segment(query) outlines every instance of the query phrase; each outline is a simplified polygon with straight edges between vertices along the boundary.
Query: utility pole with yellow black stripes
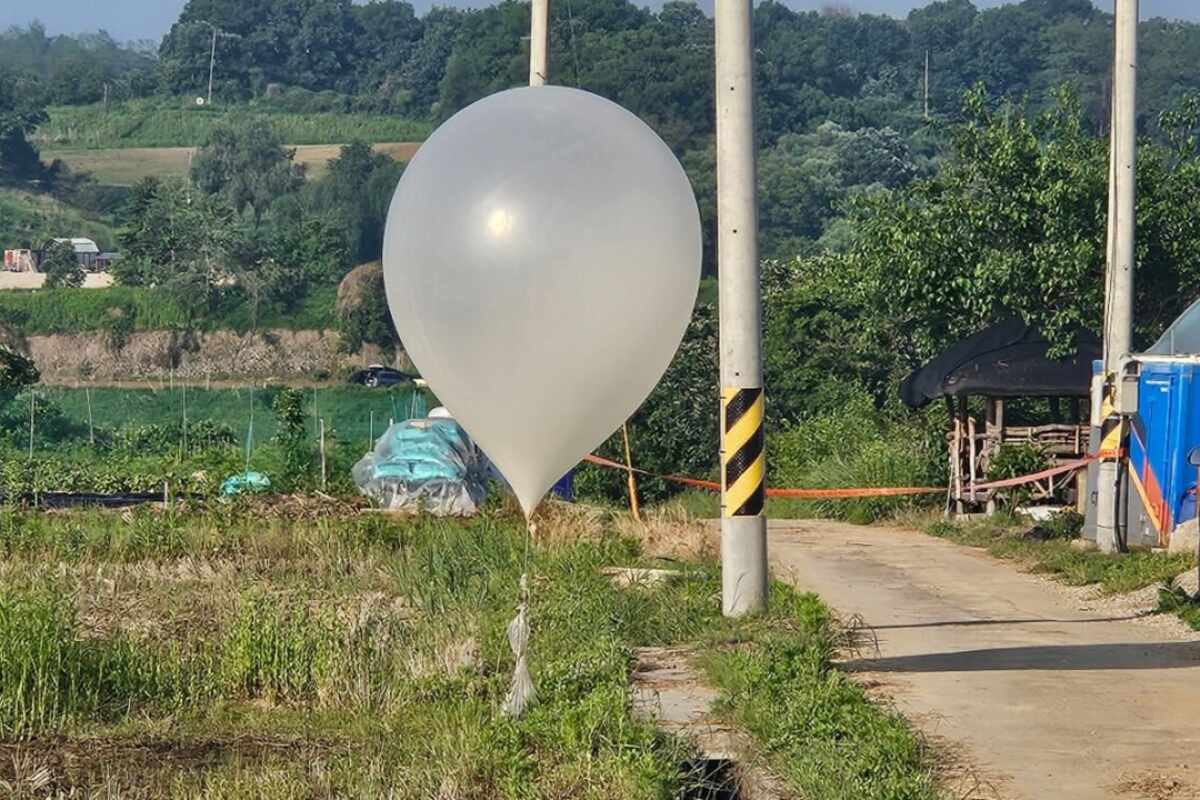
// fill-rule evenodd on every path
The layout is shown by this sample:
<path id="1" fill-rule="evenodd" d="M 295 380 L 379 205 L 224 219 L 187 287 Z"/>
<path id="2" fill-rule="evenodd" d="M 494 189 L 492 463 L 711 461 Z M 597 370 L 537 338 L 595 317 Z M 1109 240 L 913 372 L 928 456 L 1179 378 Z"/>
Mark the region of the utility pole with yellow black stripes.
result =
<path id="1" fill-rule="evenodd" d="M 725 616 L 738 616 L 765 610 L 767 592 L 766 522 L 763 513 L 765 493 L 761 296 L 758 256 L 753 81 L 752 0 L 715 0 L 717 200 L 720 335 L 722 519 L 721 534 L 722 604 Z"/>
<path id="2" fill-rule="evenodd" d="M 1110 138 L 1110 174 L 1104 332 L 1104 387 L 1101 428 L 1100 461 L 1097 472 L 1097 545 L 1102 552 L 1117 553 L 1125 548 L 1120 497 L 1124 464 L 1122 450 L 1126 432 L 1125 420 L 1114 401 L 1116 389 L 1122 379 L 1122 365 L 1132 351 L 1136 219 L 1137 84 L 1139 0 L 1118 0 L 1115 4 L 1112 123 Z"/>

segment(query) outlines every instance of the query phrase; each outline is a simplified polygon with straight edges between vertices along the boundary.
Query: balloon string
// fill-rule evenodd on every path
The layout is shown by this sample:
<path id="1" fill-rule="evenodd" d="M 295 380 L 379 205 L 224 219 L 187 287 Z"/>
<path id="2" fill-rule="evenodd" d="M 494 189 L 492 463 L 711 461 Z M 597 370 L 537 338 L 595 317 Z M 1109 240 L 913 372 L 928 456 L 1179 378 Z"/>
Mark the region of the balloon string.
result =
<path id="1" fill-rule="evenodd" d="M 513 718 L 519 718 L 527 706 L 535 699 L 536 693 L 529 673 L 527 655 L 530 631 L 528 621 L 529 591 L 529 564 L 531 541 L 536 531 L 536 524 L 527 516 L 527 528 L 524 546 L 523 571 L 520 580 L 520 591 L 516 617 L 508 624 L 507 635 L 510 646 L 516 659 L 511 686 L 502 707 L 503 714 Z"/>

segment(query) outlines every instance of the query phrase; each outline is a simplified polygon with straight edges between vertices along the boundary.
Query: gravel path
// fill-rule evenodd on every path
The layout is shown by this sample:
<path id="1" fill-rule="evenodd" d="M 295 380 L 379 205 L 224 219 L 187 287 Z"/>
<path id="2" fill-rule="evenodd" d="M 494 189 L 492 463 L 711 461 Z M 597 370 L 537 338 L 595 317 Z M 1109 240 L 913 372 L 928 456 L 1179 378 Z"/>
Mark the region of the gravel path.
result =
<path id="1" fill-rule="evenodd" d="M 938 747 L 946 764 L 946 779 L 959 797 L 1013 800 L 1135 798 L 1158 800 L 1200 800 L 1200 637 L 1174 618 L 1144 615 L 1154 603 L 1154 589 L 1119 598 L 1101 598 L 1091 589 L 1072 589 L 1023 572 L 982 552 L 911 531 L 882 527 L 861 527 L 832 522 L 779 520 L 770 523 L 771 562 L 777 576 L 818 594 L 845 617 L 860 617 L 878 639 L 844 664 L 876 694 L 890 698 Z"/>

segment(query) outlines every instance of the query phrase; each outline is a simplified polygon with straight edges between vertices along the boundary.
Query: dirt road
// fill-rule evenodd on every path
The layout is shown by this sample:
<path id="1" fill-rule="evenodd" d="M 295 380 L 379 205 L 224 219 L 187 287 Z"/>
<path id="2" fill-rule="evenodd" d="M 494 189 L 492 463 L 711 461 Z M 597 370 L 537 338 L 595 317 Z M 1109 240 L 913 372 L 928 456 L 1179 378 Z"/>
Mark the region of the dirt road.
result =
<path id="1" fill-rule="evenodd" d="M 878 637 L 878 653 L 871 646 L 845 665 L 877 692 L 891 697 L 902 712 L 963 765 L 954 781 L 965 796 L 1019 800 L 1126 798 L 1185 800 L 1200 798 L 1200 638 L 1178 632 L 1174 626 L 1152 625 L 1126 612 L 1089 611 L 1081 597 L 980 552 L 914 532 L 813 521 L 771 521 L 771 562 L 778 576 L 819 595 L 843 615 L 860 615 Z M 967 795 L 977 777 L 981 785 Z"/>

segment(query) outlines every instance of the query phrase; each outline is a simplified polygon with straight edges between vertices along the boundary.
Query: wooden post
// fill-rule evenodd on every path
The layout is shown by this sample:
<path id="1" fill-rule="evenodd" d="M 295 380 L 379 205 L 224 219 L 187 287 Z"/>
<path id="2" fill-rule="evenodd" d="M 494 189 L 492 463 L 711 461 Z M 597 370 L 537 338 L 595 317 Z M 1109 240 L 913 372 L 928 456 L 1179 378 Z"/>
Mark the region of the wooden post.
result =
<path id="1" fill-rule="evenodd" d="M 968 439 L 969 451 L 969 472 L 971 485 L 970 496 L 972 504 L 977 503 L 977 497 L 975 487 L 977 480 L 977 460 L 978 454 L 976 420 L 972 414 L 967 420 Z"/>
<path id="2" fill-rule="evenodd" d="M 33 456 L 35 421 L 35 393 L 31 387 L 30 392 L 30 415 L 29 438 L 29 460 L 32 460 Z"/>
<path id="3" fill-rule="evenodd" d="M 628 488 L 631 512 L 634 519 L 640 523 L 641 521 L 636 482 L 631 457 L 630 443 L 627 423 L 623 423 L 622 430 L 625 458 L 627 469 Z"/>
<path id="4" fill-rule="evenodd" d="M 951 464 L 953 491 L 955 513 L 961 515 L 963 511 L 961 471 L 961 425 L 959 417 L 955 414 L 953 420 L 953 435 L 951 447 Z"/>
<path id="5" fill-rule="evenodd" d="M 963 439 L 966 434 L 967 397 L 959 397 L 956 415 L 956 464 L 957 474 L 956 511 L 960 515 L 965 514 L 965 507 L 963 491 Z"/>
<path id="6" fill-rule="evenodd" d="M 89 436 L 91 445 L 94 446 L 95 442 L 94 433 L 94 426 L 92 405 L 90 395 L 90 387 L 85 387 L 85 392 L 87 400 L 89 428 Z"/>
<path id="7" fill-rule="evenodd" d="M 188 451 L 188 429 L 186 384 L 181 384 L 182 392 L 182 458 L 186 458 Z"/>
<path id="8" fill-rule="evenodd" d="M 323 418 L 319 419 L 320 441 L 321 478 L 321 486 L 323 492 L 326 488 L 326 462 L 325 439 L 325 424 Z"/>

